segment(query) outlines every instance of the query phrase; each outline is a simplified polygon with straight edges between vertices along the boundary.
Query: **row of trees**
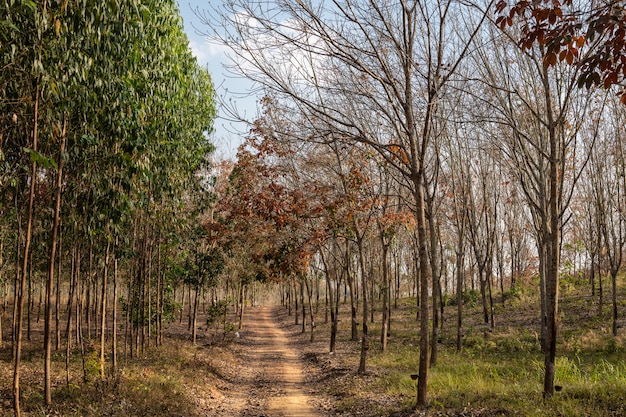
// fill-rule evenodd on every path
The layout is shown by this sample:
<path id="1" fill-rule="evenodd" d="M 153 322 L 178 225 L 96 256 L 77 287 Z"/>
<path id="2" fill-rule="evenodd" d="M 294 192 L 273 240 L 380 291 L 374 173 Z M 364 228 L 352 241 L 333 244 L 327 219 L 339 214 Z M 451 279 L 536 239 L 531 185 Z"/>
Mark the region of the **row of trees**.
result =
<path id="1" fill-rule="evenodd" d="M 457 345 L 461 348 L 463 290 L 468 265 L 474 265 L 486 323 L 494 325 L 493 303 L 495 275 L 503 292 L 506 275 L 511 286 L 530 266 L 539 272 L 541 296 L 540 313 L 542 347 L 545 354 L 544 397 L 553 396 L 558 317 L 558 292 L 564 242 L 584 255 L 567 260 L 575 269 L 587 265 L 594 275 L 612 271 L 613 323 L 617 323 L 616 279 L 624 246 L 624 163 L 622 125 L 624 109 L 619 96 L 601 89 L 580 89 L 598 83 L 607 88 L 623 79 L 623 3 L 558 1 L 524 2 L 384 1 L 242 1 L 232 2 L 207 22 L 237 56 L 233 68 L 256 82 L 266 93 L 263 116 L 256 122 L 247 148 L 242 149 L 232 177 L 233 197 L 224 213 L 225 224 L 238 224 L 237 243 L 253 232 L 253 244 L 244 254 L 269 277 L 304 276 L 305 267 L 324 270 L 331 304 L 339 299 L 339 282 L 347 283 L 353 300 L 358 287 L 362 315 L 360 372 L 364 372 L 368 340 L 367 320 L 374 289 L 374 275 L 385 302 L 384 317 L 388 327 L 391 270 L 416 277 L 419 290 L 419 353 L 418 406 L 427 402 L 428 366 L 436 363 L 437 336 L 446 278 L 454 273 L 458 326 Z M 617 67 L 598 65 L 607 46 Z M 413 256 L 388 259 L 395 245 Z M 240 206 L 244 221 L 230 210 Z M 351 320 L 356 324 L 354 300 Z"/>
<path id="2" fill-rule="evenodd" d="M 175 0 L 134 0 L 121 2 L 34 0 L 17 0 L 1 4 L 0 47 L 0 271 L 4 302 L 13 300 L 11 335 L 14 363 L 13 395 L 15 415 L 20 416 L 20 372 L 25 318 L 27 314 L 29 339 L 33 288 L 43 281 L 45 402 L 51 404 L 51 351 L 55 339 L 57 351 L 65 340 L 67 361 L 74 346 L 84 347 L 85 340 L 98 334 L 100 374 L 105 377 L 105 353 L 111 350 L 111 372 L 117 370 L 117 328 L 125 323 L 125 345 L 132 355 L 140 350 L 153 333 L 160 344 L 163 316 L 171 312 L 173 283 L 199 283 L 210 273 L 199 268 L 207 235 L 194 224 L 207 196 L 207 157 L 213 150 L 208 138 L 215 115 L 214 89 L 208 72 L 198 66 L 189 48 Z M 119 307 L 123 307 L 124 318 L 118 317 Z"/>

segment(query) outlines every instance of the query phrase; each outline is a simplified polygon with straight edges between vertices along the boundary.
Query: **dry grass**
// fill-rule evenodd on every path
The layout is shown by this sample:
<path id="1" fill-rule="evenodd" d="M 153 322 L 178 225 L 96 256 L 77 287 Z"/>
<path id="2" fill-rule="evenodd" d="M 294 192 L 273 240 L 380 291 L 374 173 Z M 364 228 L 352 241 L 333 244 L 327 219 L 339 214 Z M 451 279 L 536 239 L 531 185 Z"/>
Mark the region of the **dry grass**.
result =
<path id="1" fill-rule="evenodd" d="M 611 336 L 608 304 L 602 317 L 598 316 L 597 299 L 590 296 L 585 280 L 564 279 L 560 309 L 561 320 L 555 383 L 563 387 L 551 401 L 542 401 L 543 375 L 543 356 L 540 349 L 539 332 L 538 295 L 532 280 L 508 296 L 504 306 L 496 296 L 496 328 L 491 332 L 483 325 L 480 306 L 465 305 L 463 352 L 457 353 L 455 347 L 456 307 L 448 307 L 440 338 L 438 364 L 429 372 L 429 390 L 430 406 L 425 410 L 414 410 L 416 386 L 409 376 L 417 371 L 419 355 L 415 300 L 402 300 L 398 309 L 392 312 L 393 321 L 389 350 L 383 354 L 378 341 L 380 336 L 379 315 L 369 326 L 371 348 L 368 353 L 368 376 L 356 375 L 359 342 L 345 342 L 349 337 L 349 321 L 347 308 L 341 311 L 339 354 L 327 360 L 327 346 L 318 343 L 313 350 L 317 353 L 316 363 L 327 374 L 339 374 L 330 380 L 326 392 L 335 398 L 337 415 L 381 416 L 386 415 L 405 416 L 426 414 L 444 416 L 530 416 L 534 417 L 573 416 L 605 417 L 626 415 L 626 335 Z M 316 340 L 327 339 L 329 328 L 326 323 L 317 327 Z M 626 296 L 625 288 L 620 288 L 620 300 Z"/>
<path id="2" fill-rule="evenodd" d="M 439 362 L 429 373 L 429 408 L 415 411 L 415 384 L 409 376 L 416 372 L 419 355 L 415 299 L 402 300 L 392 314 L 392 325 L 388 351 L 383 353 L 380 344 L 380 306 L 369 328 L 370 340 L 366 375 L 356 375 L 360 341 L 350 341 L 349 305 L 341 305 L 337 352 L 332 356 L 328 352 L 329 323 L 324 323 L 324 304 L 317 314 L 314 344 L 309 342 L 309 327 L 304 334 L 283 308 L 277 317 L 292 343 L 305 358 L 308 393 L 314 397 L 314 405 L 328 416 L 516 416 L 533 417 L 574 416 L 602 417 L 626 415 L 626 333 L 621 328 L 618 338 L 610 334 L 609 306 L 599 315 L 597 297 L 591 297 L 585 281 L 564 279 L 560 308 L 561 316 L 556 381 L 563 389 L 550 401 L 542 402 L 543 357 L 539 345 L 538 295 L 535 282 L 529 281 L 515 291 L 507 293 L 506 304 L 496 304 L 496 329 L 488 332 L 483 324 L 480 305 L 466 304 L 464 320 L 464 351 L 457 353 L 455 347 L 456 306 L 446 307 L 439 348 Z M 102 380 L 97 376 L 96 344 L 90 344 L 86 358 L 90 379 L 83 381 L 80 350 L 72 353 L 69 386 L 65 380 L 64 353 L 55 353 L 53 359 L 54 406 L 43 407 L 43 372 L 40 334 L 34 332 L 33 341 L 25 344 L 22 374 L 22 403 L 26 416 L 228 416 L 231 393 L 238 389 L 236 374 L 242 365 L 239 354 L 246 346 L 230 341 L 209 345 L 210 335 L 201 331 L 198 346 L 191 345 L 184 325 L 172 324 L 163 347 L 147 349 L 139 359 L 121 358 L 121 371 Z M 11 416 L 12 350 L 6 342 L 0 353 L 0 417 Z M 621 286 L 619 299 L 626 299 L 626 292 Z"/>
<path id="3" fill-rule="evenodd" d="M 52 371 L 53 391 L 53 406 L 44 407 L 43 388 L 43 361 L 40 334 L 34 333 L 32 342 L 25 341 L 22 358 L 21 377 L 21 400 L 23 415 L 28 416 L 202 416 L 209 415 L 214 406 L 213 402 L 228 383 L 228 371 L 237 361 L 235 354 L 225 345 L 217 344 L 209 346 L 201 342 L 196 347 L 180 333 L 167 338 L 163 346 L 147 348 L 139 358 L 131 359 L 120 354 L 120 370 L 113 374 L 109 373 L 103 381 L 100 377 L 97 352 L 98 346 L 94 343 L 88 343 L 85 356 L 86 380 L 83 371 L 83 358 L 80 350 L 74 350 L 71 355 L 68 384 L 65 371 L 65 351 L 53 353 Z M 10 343 L 0 350 L 0 417 L 12 416 L 12 392 L 13 364 Z"/>

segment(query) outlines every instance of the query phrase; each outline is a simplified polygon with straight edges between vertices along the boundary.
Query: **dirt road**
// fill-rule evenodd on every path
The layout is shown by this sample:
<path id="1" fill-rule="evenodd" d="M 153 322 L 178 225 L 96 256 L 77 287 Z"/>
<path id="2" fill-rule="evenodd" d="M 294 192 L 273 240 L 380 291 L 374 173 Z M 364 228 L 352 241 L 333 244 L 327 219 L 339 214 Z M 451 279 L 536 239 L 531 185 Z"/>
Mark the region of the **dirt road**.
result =
<path id="1" fill-rule="evenodd" d="M 275 318 L 275 309 L 268 307 L 257 307 L 248 309 L 244 324 L 244 329 L 240 334 L 239 346 L 240 366 L 238 372 L 231 381 L 233 388 L 229 394 L 227 409 L 222 409 L 220 415 L 247 417 L 318 417 L 323 416 L 310 404 L 311 399 L 307 393 L 303 371 L 303 367 L 298 354 L 290 345 L 286 332 L 279 327 Z"/>

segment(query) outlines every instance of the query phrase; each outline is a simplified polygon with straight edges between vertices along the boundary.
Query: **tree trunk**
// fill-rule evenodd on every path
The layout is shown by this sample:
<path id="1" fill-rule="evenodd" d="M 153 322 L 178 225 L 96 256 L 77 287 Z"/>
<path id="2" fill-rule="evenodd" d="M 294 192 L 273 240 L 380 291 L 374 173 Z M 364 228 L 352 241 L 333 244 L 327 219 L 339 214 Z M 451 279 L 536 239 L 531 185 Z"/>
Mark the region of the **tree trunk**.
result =
<path id="1" fill-rule="evenodd" d="M 239 312 L 239 317 L 238 330 L 242 330 L 243 328 L 244 306 L 245 308 L 245 285 L 243 281 L 240 284 L 239 305 L 240 303 Z M 298 314 L 297 309 L 296 311 L 296 317 Z"/>
<path id="2" fill-rule="evenodd" d="M 423 173 L 420 171 L 415 179 L 416 197 L 415 196 L 418 238 L 419 262 L 420 288 L 420 340 L 419 345 L 420 347 L 417 398 L 417 406 L 425 406 L 427 401 L 427 395 L 429 347 L 429 319 L 428 296 L 429 272 L 428 263 L 427 240 L 424 202 Z"/>
<path id="3" fill-rule="evenodd" d="M 51 385 L 51 347 L 52 303 L 52 296 L 54 277 L 58 232 L 60 219 L 61 194 L 63 173 L 63 154 L 65 150 L 65 140 L 66 120 L 64 114 L 63 121 L 63 129 L 61 133 L 60 144 L 59 159 L 56 182 L 55 203 L 52 226 L 50 243 L 50 249 L 48 263 L 48 275 L 46 283 L 45 317 L 44 322 L 44 392 L 45 404 L 48 406 L 52 404 Z M 57 306 L 58 304 L 58 290 L 57 292 Z"/>
<path id="4" fill-rule="evenodd" d="M 314 342 L 314 330 L 316 326 L 315 324 L 314 315 L 312 295 L 313 289 L 309 284 L 308 279 L 304 276 L 309 305 L 310 327 L 310 343 Z"/>
<path id="5" fill-rule="evenodd" d="M 381 238 L 382 242 L 382 278 L 383 284 L 382 293 L 383 301 L 381 331 L 381 343 L 383 352 L 387 352 L 388 328 L 390 308 L 389 302 L 390 288 L 390 284 L 387 255 L 388 251 L 388 245 L 386 245 L 383 238 Z"/>
<path id="6" fill-rule="evenodd" d="M 478 268 L 480 285 L 481 299 L 482 303 L 483 319 L 484 324 L 488 324 L 489 322 L 488 304 L 487 300 L 486 287 L 487 285 L 486 272 L 485 268 L 483 264 L 479 263 Z"/>
<path id="7" fill-rule="evenodd" d="M 104 266 L 103 270 L 102 281 L 100 313 L 100 375 L 103 381 L 105 377 L 105 364 L 106 332 L 107 328 L 106 321 L 107 295 L 107 285 L 108 271 L 110 252 L 110 241 L 107 237 L 107 243 L 105 253 Z"/>
<path id="8" fill-rule="evenodd" d="M 66 384 L 69 389 L 69 368 L 71 351 L 72 341 L 72 318 L 77 281 L 76 277 L 78 273 L 78 269 L 80 264 L 78 258 L 79 248 L 78 242 L 72 249 L 72 262 L 69 293 L 67 305 L 66 342 L 65 362 L 66 372 Z"/>
<path id="9" fill-rule="evenodd" d="M 439 310 L 438 306 L 439 292 L 439 270 L 437 246 L 437 240 L 438 232 L 436 228 L 434 219 L 432 199 L 429 197 L 427 200 L 429 214 L 428 219 L 428 223 L 430 238 L 430 249 L 432 292 L 432 336 L 430 346 L 430 366 L 432 367 L 436 366 L 438 353 L 439 325 Z"/>
<path id="10" fill-rule="evenodd" d="M 546 296 L 547 321 L 546 330 L 547 339 L 545 357 L 544 398 L 551 398 L 554 393 L 555 359 L 556 355 L 558 308 L 559 286 L 559 275 L 561 239 L 561 197 L 560 192 L 562 181 L 562 177 L 560 161 L 562 157 L 558 152 L 557 137 L 557 123 L 554 119 L 552 112 L 552 105 L 549 84 L 547 80 L 547 68 L 544 64 L 543 72 L 546 95 L 546 102 L 549 136 L 550 155 L 549 162 L 550 171 L 548 209 L 549 227 L 546 231 L 545 238 L 547 245 L 547 255 Z"/>
<path id="11" fill-rule="evenodd" d="M 361 302 L 362 306 L 362 331 L 360 361 L 359 363 L 358 374 L 364 374 L 366 371 L 366 362 L 367 350 L 369 349 L 368 330 L 368 304 L 367 300 L 368 282 L 367 275 L 365 269 L 365 264 L 363 252 L 363 240 L 362 236 L 357 239 L 357 244 L 359 255 L 359 263 L 361 275 L 361 282 L 362 298 Z"/>
<path id="12" fill-rule="evenodd" d="M 199 286 L 196 286 L 195 290 L 193 308 L 192 329 L 192 342 L 195 346 L 196 343 L 197 333 L 197 323 L 198 301 L 198 295 L 200 291 L 200 290 Z M 239 329 L 241 329 L 241 322 L 240 320 L 240 325 Z"/>
<path id="13" fill-rule="evenodd" d="M 486 272 L 486 276 L 488 295 L 489 306 L 490 316 L 490 329 L 495 329 L 495 313 L 493 303 L 492 279 L 493 278 L 492 273 L 492 268 L 491 261 L 487 262 L 488 267 Z"/>
<path id="14" fill-rule="evenodd" d="M 293 279 L 290 280 L 291 284 L 292 282 L 293 288 L 294 301 L 295 321 L 295 326 L 299 325 L 299 301 L 297 289 L 297 285 L 295 283 Z"/>
<path id="15" fill-rule="evenodd" d="M 14 361 L 16 357 L 17 337 L 18 306 L 19 300 L 22 293 L 20 288 L 21 286 L 22 273 L 20 261 L 21 246 L 20 245 L 20 238 L 22 235 L 22 224 L 19 207 L 17 207 L 17 191 L 16 193 L 16 202 L 17 230 L 15 242 L 15 264 L 14 269 L 15 269 L 13 298 L 12 321 L 12 357 Z"/>
<path id="16" fill-rule="evenodd" d="M 462 350 L 463 326 L 462 328 L 463 320 L 463 296 L 464 256 L 463 237 L 460 235 L 456 255 L 456 273 L 457 319 L 457 327 L 456 348 L 457 352 L 461 352 Z"/>
<path id="17" fill-rule="evenodd" d="M 15 354 L 13 384 L 13 406 L 15 417 L 21 417 L 20 398 L 20 369 L 21 361 L 23 313 L 24 301 L 24 292 L 28 271 L 28 264 L 32 235 L 35 189 L 35 185 L 37 181 L 37 164 L 35 160 L 31 163 L 30 178 L 30 183 L 27 224 L 24 248 L 24 254 L 19 285 L 16 322 Z M 39 83 L 37 82 L 35 90 L 34 110 L 33 119 L 33 135 L 32 150 L 37 152 L 38 128 L 39 90 Z"/>
<path id="18" fill-rule="evenodd" d="M 305 333 L 306 329 L 306 311 L 305 298 L 304 291 L 305 293 L 304 284 L 304 277 L 300 277 L 300 298 L 302 310 L 302 329 L 301 333 Z"/>
<path id="19" fill-rule="evenodd" d="M 349 290 L 350 295 L 351 315 L 351 341 L 358 341 L 357 318 L 357 310 L 355 298 L 354 283 L 354 278 L 352 277 L 349 265 L 350 265 L 348 248 L 346 248 L 346 263 L 347 283 Z M 350 245 L 346 240 L 346 246 Z"/>
<path id="20" fill-rule="evenodd" d="M 62 248 L 62 231 L 63 230 L 59 229 L 58 244 L 58 250 L 57 271 L 56 284 L 55 307 L 55 330 L 56 334 L 55 343 L 56 341 L 55 350 L 58 351 L 61 349 L 61 330 L 60 319 L 61 297 L 61 281 L 62 261 L 63 257 Z"/>
<path id="21" fill-rule="evenodd" d="M 612 332 L 613 336 L 617 337 L 618 323 L 618 318 L 617 295 L 617 277 L 619 270 L 619 264 L 617 268 L 611 268 L 612 288 Z"/>
<path id="22" fill-rule="evenodd" d="M 30 258 L 28 267 L 27 286 L 27 304 L 26 308 L 27 314 L 27 340 L 31 342 L 31 315 L 33 302 L 32 299 L 32 287 L 33 271 L 32 250 L 28 255 L 29 259 Z"/>
<path id="23" fill-rule="evenodd" d="M 111 352 L 112 358 L 112 372 L 114 375 L 117 371 L 117 323 L 118 319 L 117 314 L 117 307 L 118 289 L 117 285 L 118 281 L 118 260 L 115 254 L 115 250 L 113 250 L 114 255 L 113 288 L 113 296 L 112 319 L 112 348 Z M 116 235 L 116 247 L 118 243 L 118 238 Z"/>

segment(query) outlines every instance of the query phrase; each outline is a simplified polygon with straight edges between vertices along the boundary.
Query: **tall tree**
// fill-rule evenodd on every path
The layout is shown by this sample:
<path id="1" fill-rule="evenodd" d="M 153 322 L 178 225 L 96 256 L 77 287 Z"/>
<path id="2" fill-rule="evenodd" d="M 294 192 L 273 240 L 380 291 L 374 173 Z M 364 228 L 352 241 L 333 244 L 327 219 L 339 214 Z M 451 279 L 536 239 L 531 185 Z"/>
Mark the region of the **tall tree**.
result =
<path id="1" fill-rule="evenodd" d="M 511 48 L 520 32 L 515 26 L 499 38 L 492 36 L 494 51 L 480 50 L 477 67 L 485 81 L 492 86 L 484 93 L 493 98 L 494 121 L 504 130 L 493 135 L 495 146 L 500 149 L 510 163 L 509 168 L 517 179 L 532 215 L 540 267 L 541 313 L 542 348 L 545 354 L 544 398 L 552 397 L 554 390 L 554 373 L 558 319 L 558 297 L 562 235 L 568 207 L 577 181 L 587 160 L 589 145 L 582 142 L 583 137 L 580 133 L 585 125 L 592 133 L 598 121 L 580 118 L 595 101 L 595 97 L 581 92 L 576 88 L 577 70 L 563 63 L 554 66 L 546 48 L 541 45 L 526 49 L 522 47 Z M 577 159 L 571 157 L 576 150 L 584 155 Z M 593 135 L 583 135 L 586 140 L 593 141 Z M 477 115 L 482 120 L 484 115 Z M 485 124 L 486 129 L 492 124 Z"/>
<path id="2" fill-rule="evenodd" d="M 303 1 L 294 2 L 278 0 L 269 3 L 243 0 L 230 3 L 218 14 L 229 25 L 225 29 L 217 19 L 210 22 L 217 34 L 226 32 L 222 39 L 227 46 L 232 47 L 239 60 L 234 64 L 241 72 L 275 94 L 296 112 L 305 115 L 304 120 L 316 120 L 308 137 L 365 144 L 380 154 L 402 176 L 411 193 L 418 238 L 421 288 L 420 350 L 418 405 L 425 405 L 427 397 L 429 308 L 427 288 L 431 278 L 428 260 L 428 245 L 424 182 L 434 129 L 433 122 L 447 85 L 458 66 L 468 53 L 472 39 L 485 18 L 491 5 L 482 11 L 451 1 L 427 2 L 417 1 L 383 2 L 348 0 L 317 4 Z M 462 36 L 449 26 L 463 13 L 473 15 Z M 379 120 L 380 127 L 371 126 L 370 120 Z M 326 123 L 326 128 L 321 130 L 319 121 Z"/>

